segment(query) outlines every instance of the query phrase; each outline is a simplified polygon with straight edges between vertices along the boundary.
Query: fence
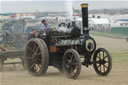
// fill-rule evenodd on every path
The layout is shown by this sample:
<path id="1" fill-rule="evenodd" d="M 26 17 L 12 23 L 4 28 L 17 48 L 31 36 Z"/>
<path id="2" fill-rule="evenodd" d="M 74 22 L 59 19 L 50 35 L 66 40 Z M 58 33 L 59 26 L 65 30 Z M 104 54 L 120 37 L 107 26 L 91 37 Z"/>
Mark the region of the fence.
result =
<path id="1" fill-rule="evenodd" d="M 111 32 L 113 33 L 117 33 L 115 34 L 119 33 L 118 34 L 128 35 L 128 27 L 112 27 Z"/>

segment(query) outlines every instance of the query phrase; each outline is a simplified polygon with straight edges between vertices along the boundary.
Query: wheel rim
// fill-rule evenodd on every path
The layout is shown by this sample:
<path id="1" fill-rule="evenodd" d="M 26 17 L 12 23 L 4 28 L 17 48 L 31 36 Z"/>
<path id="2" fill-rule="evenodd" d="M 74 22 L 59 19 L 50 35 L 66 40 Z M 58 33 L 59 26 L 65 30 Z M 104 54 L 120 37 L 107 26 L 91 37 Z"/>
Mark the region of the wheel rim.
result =
<path id="1" fill-rule="evenodd" d="M 27 59 L 26 57 L 27 61 L 27 67 L 28 67 L 30 72 L 35 73 L 37 73 L 41 71 L 42 59 L 42 55 L 39 45 L 35 42 L 31 42 L 27 47 L 26 49 L 27 53 L 26 51 L 27 55 Z"/>
<path id="2" fill-rule="evenodd" d="M 94 60 L 94 67 L 97 73 L 101 75 L 106 75 L 110 72 L 111 68 L 111 59 L 109 58 L 111 58 L 109 54 L 107 54 L 109 53 L 104 50 L 99 50 L 96 54 Z"/>
<path id="3" fill-rule="evenodd" d="M 71 52 L 69 52 L 65 55 L 64 60 L 64 70 L 68 77 L 71 78 L 74 76 L 75 76 L 79 69 L 78 65 L 79 67 L 78 63 L 79 65 L 79 63 L 76 57 L 76 55 L 75 55 Z"/>

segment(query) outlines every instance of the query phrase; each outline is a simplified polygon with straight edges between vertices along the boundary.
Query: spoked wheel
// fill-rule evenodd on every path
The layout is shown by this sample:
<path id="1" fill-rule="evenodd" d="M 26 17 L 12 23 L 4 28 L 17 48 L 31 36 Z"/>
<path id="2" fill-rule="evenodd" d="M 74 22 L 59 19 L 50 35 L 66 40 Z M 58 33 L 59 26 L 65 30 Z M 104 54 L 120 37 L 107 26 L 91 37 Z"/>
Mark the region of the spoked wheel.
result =
<path id="1" fill-rule="evenodd" d="M 74 79 L 78 78 L 79 75 L 81 70 L 81 63 L 80 56 L 77 51 L 74 50 L 74 49 L 70 49 L 66 51 L 63 57 L 63 70 L 67 77 L 73 79 Z"/>
<path id="2" fill-rule="evenodd" d="M 111 56 L 107 50 L 103 48 L 98 48 L 95 53 L 93 59 L 93 65 L 94 69 L 98 75 L 105 76 L 109 74 L 112 68 L 112 60 Z"/>
<path id="3" fill-rule="evenodd" d="M 29 72 L 31 74 L 35 76 L 40 76 L 44 74 L 47 70 L 49 63 L 49 59 L 48 50 L 46 45 L 44 41 L 43 40 L 36 38 L 38 39 L 34 38 L 36 39 L 31 39 L 28 43 L 26 47 L 25 54 L 24 63 L 25 61 L 26 68 Z"/>

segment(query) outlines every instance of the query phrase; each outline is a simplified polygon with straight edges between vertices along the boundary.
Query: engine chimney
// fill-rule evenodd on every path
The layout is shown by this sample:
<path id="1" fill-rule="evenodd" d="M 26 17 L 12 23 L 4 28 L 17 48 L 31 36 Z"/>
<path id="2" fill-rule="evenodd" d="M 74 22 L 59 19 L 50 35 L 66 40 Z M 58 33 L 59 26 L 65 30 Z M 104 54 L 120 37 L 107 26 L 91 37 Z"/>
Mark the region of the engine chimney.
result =
<path id="1" fill-rule="evenodd" d="M 83 29 L 83 34 L 89 34 L 88 25 L 88 4 L 86 3 L 82 4 L 81 3 L 82 16 Z"/>

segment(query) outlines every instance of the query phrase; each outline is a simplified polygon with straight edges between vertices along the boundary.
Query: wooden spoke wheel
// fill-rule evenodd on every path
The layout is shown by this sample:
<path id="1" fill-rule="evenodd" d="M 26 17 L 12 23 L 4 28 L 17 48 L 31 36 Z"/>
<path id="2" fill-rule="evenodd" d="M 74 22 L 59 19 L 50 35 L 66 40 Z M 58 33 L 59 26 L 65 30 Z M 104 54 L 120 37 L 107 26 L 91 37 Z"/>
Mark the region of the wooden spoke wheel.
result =
<path id="1" fill-rule="evenodd" d="M 35 76 L 40 76 L 44 74 L 47 70 L 49 63 L 49 58 L 48 49 L 44 41 L 40 39 L 36 38 L 32 39 L 28 42 L 28 43 L 26 47 L 25 54 L 25 56 L 24 60 L 26 68 L 29 72 L 31 74 Z"/>
<path id="2" fill-rule="evenodd" d="M 103 48 L 99 48 L 99 50 L 98 48 L 94 54 L 93 61 L 93 65 L 94 69 L 98 75 L 105 76 L 109 74 L 112 68 L 112 60 L 111 56 L 107 50 Z"/>
<path id="3" fill-rule="evenodd" d="M 74 49 L 70 49 L 66 51 L 63 57 L 63 70 L 67 77 L 73 79 L 79 78 L 78 77 L 81 71 L 81 63 L 80 56 L 77 51 L 74 50 Z"/>

